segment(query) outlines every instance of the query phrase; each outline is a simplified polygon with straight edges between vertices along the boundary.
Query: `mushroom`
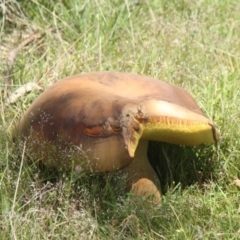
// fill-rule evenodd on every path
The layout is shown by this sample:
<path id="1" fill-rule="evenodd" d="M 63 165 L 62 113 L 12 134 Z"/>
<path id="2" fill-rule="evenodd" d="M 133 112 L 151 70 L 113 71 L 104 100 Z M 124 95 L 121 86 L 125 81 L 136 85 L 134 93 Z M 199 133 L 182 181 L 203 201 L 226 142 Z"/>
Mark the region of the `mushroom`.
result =
<path id="1" fill-rule="evenodd" d="M 42 161 L 46 166 L 62 168 L 66 170 L 104 172 L 120 170 L 122 174 L 127 176 L 127 186 L 134 194 L 152 197 L 157 203 L 161 198 L 159 180 L 148 160 L 147 156 L 148 140 L 162 141 L 173 144 L 192 146 L 204 143 L 213 143 L 217 141 L 218 137 L 214 124 L 205 116 L 193 98 L 182 88 L 148 77 L 130 73 L 110 72 L 95 72 L 69 77 L 55 83 L 37 98 L 22 117 L 16 131 L 27 143 L 28 148 L 34 153 L 35 157 Z"/>

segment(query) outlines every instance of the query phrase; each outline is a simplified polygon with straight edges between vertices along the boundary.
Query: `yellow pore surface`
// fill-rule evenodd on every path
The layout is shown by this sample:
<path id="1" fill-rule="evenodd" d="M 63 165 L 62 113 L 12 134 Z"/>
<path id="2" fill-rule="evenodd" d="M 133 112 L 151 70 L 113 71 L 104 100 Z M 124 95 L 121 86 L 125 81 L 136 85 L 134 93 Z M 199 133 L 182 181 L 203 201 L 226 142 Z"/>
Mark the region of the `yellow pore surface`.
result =
<path id="1" fill-rule="evenodd" d="M 213 133 L 213 129 L 210 122 L 206 121 L 206 122 L 195 120 L 181 119 L 173 117 L 165 116 L 159 116 L 155 117 L 150 117 L 146 123 L 143 123 L 143 133 L 141 139 L 145 139 L 152 140 L 161 141 L 174 144 L 190 146 L 198 145 L 204 143 L 213 143 L 215 142 Z"/>

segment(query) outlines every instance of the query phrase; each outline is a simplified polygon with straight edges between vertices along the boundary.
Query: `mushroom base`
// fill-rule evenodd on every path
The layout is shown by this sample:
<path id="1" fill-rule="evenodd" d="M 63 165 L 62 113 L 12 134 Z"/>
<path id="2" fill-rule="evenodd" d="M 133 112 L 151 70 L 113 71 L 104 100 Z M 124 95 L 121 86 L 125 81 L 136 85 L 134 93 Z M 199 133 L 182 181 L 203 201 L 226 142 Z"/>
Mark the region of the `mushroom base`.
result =
<path id="1" fill-rule="evenodd" d="M 140 140 L 133 161 L 127 166 L 120 170 L 121 174 L 125 175 L 127 179 L 127 190 L 131 192 L 137 196 L 144 196 L 149 200 L 154 203 L 161 203 L 161 189 L 159 179 L 157 175 L 152 167 L 149 162 L 147 155 L 148 141 Z"/>

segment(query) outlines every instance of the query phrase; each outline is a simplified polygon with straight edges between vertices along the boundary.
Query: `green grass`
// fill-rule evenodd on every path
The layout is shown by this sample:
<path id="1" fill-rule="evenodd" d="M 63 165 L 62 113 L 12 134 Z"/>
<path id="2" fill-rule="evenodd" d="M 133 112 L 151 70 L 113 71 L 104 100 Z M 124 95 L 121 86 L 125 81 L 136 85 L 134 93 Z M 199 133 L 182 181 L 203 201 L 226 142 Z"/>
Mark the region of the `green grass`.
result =
<path id="1" fill-rule="evenodd" d="M 216 0 L 191 1 L 187 0 L 142 0 L 136 1 L 104 0 L 100 1 L 88 0 L 83 1 L 71 0 L 48 1 L 44 0 L 19 1 L 11 0 L 1 2 L 0 7 L 0 63 L 1 84 L 0 153 L 0 239 L 235 239 L 240 239 L 240 191 L 233 180 L 240 178 L 240 110 L 240 6 L 237 0 L 220 1 Z M 201 106 L 218 127 L 220 134 L 220 141 L 217 149 L 213 146 L 200 146 L 192 148 L 183 148 L 165 144 L 151 143 L 149 155 L 153 162 L 157 162 L 164 191 L 163 203 L 155 207 L 148 203 L 124 194 L 122 180 L 114 174 L 100 175 L 83 173 L 79 176 L 62 172 L 57 173 L 51 170 L 41 171 L 37 166 L 26 164 L 24 146 L 13 145 L 11 138 L 11 132 L 23 112 L 40 92 L 35 90 L 21 97 L 13 104 L 5 105 L 5 95 L 10 93 L 25 83 L 33 81 L 45 88 L 63 77 L 79 73 L 105 70 L 114 70 L 148 75 L 183 87 L 193 95 Z M 25 46 L 18 52 L 11 69 L 7 90 L 5 86 L 8 54 L 33 33 L 38 33 L 42 36 Z"/>

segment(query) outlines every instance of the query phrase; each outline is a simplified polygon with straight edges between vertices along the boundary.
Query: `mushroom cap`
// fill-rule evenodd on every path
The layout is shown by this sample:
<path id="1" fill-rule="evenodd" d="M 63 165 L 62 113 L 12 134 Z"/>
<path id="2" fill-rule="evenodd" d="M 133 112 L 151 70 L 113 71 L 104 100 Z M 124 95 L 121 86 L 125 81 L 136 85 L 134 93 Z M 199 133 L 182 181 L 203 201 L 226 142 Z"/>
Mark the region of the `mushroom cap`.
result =
<path id="1" fill-rule="evenodd" d="M 17 132 L 23 137 L 27 137 L 35 149 L 39 148 L 39 143 L 47 142 L 47 146 L 51 146 L 60 153 L 59 149 L 64 149 L 64 152 L 68 152 L 71 146 L 75 146 L 74 151 L 74 166 L 83 169 L 90 168 L 95 171 L 109 171 L 123 167 L 131 162 L 140 139 L 155 140 L 182 145 L 196 145 L 204 143 L 214 143 L 218 137 L 213 123 L 206 117 L 193 98 L 183 89 L 153 78 L 130 73 L 108 72 L 95 72 L 69 77 L 55 83 L 40 95 L 32 104 L 23 116 L 17 128 Z M 62 165 L 66 168 L 70 168 L 73 164 L 67 160 L 64 164 L 55 160 L 48 161 L 43 159 L 49 165 L 57 166 Z M 38 137 L 39 141 L 32 141 Z"/>

